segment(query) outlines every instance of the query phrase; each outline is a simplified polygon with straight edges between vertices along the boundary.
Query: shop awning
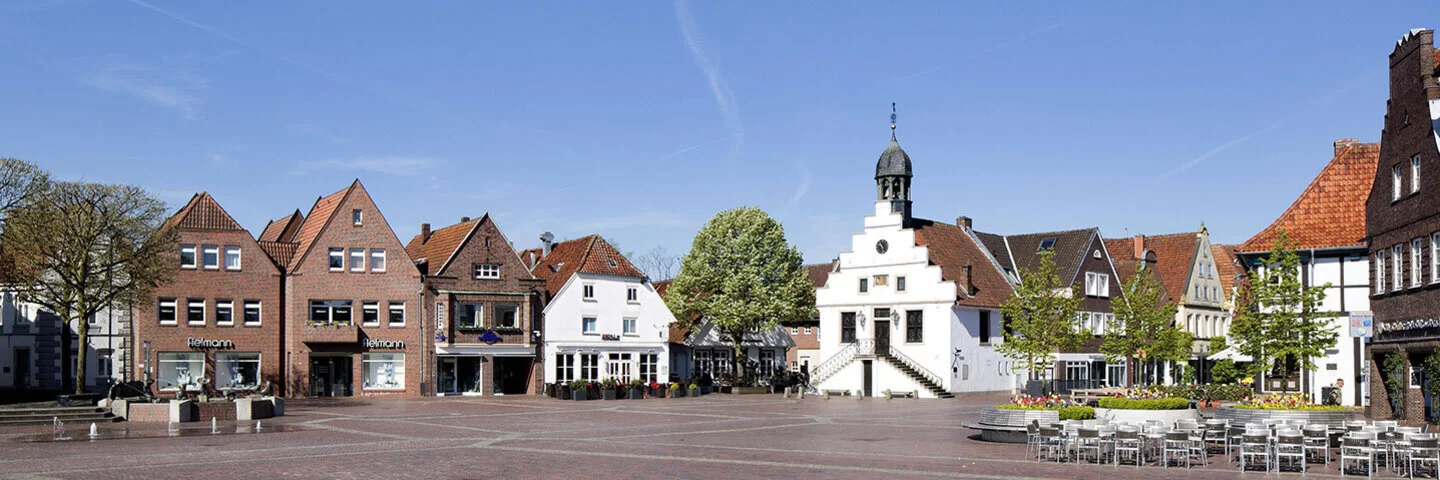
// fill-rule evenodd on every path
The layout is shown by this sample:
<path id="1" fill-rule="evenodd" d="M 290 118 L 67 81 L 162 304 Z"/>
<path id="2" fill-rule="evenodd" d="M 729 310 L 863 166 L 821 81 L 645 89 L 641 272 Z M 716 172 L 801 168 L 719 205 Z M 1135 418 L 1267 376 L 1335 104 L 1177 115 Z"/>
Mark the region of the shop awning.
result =
<path id="1" fill-rule="evenodd" d="M 1229 360 L 1240 362 L 1253 362 L 1253 357 L 1240 353 L 1235 346 L 1230 346 L 1223 350 L 1207 357 L 1207 359 L 1212 361 Z"/>

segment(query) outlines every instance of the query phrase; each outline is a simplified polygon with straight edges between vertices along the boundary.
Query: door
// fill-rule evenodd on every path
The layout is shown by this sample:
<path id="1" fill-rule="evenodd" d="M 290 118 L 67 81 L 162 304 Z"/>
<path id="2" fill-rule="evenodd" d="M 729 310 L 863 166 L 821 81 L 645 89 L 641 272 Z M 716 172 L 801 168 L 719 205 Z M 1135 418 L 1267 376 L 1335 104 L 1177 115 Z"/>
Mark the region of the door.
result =
<path id="1" fill-rule="evenodd" d="M 607 368 L 607 374 L 623 383 L 627 383 L 631 381 L 632 377 L 632 362 L 630 353 L 610 353 Z"/>
<path id="2" fill-rule="evenodd" d="M 457 359 L 454 357 L 440 357 L 439 361 L 437 390 L 442 393 L 457 393 Z"/>
<path id="3" fill-rule="evenodd" d="M 876 344 L 875 349 L 875 354 L 888 354 L 890 341 L 890 330 L 891 322 L 887 320 L 883 321 L 878 320 L 874 322 L 875 326 L 875 331 L 874 335 Z"/>
<path id="4" fill-rule="evenodd" d="M 311 395 L 317 397 L 350 396 L 353 376 L 353 364 L 350 356 L 312 356 L 310 363 Z"/>
<path id="5" fill-rule="evenodd" d="M 525 357 L 498 357 L 494 359 L 495 393 L 512 395 L 528 393 L 528 388 L 532 363 L 532 359 Z"/>
<path id="6" fill-rule="evenodd" d="M 18 389 L 27 389 L 30 385 L 30 352 L 28 348 L 16 348 L 13 352 L 13 362 L 15 374 L 13 378 L 14 387 Z"/>
<path id="7" fill-rule="evenodd" d="M 871 360 L 862 360 L 863 374 L 863 396 L 867 397 L 871 397 L 873 392 L 872 386 L 873 374 L 873 364 Z"/>

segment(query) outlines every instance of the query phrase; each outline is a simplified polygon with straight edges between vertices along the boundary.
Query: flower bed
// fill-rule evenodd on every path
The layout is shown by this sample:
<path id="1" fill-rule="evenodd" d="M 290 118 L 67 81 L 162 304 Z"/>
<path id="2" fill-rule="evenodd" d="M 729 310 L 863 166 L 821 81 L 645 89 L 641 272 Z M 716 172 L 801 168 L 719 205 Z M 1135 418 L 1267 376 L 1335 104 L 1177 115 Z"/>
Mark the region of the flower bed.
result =
<path id="1" fill-rule="evenodd" d="M 1189 408 L 1189 400 L 1184 398 L 1164 398 L 1142 399 L 1120 398 L 1102 398 L 1098 400 L 1099 408 L 1125 410 L 1180 410 Z"/>
<path id="2" fill-rule="evenodd" d="M 1233 405 L 1233 408 L 1255 410 L 1283 410 L 1306 411 L 1348 411 L 1349 407 L 1334 405 L 1321 405 L 1312 403 L 1306 394 L 1267 394 Z"/>

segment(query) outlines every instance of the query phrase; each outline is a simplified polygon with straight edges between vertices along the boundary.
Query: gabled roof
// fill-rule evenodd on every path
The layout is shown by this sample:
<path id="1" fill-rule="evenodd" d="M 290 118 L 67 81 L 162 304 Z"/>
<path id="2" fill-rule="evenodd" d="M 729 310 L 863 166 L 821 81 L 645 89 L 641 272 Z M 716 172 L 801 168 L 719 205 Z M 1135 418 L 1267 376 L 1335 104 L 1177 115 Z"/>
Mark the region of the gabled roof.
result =
<path id="1" fill-rule="evenodd" d="M 998 259 L 1005 254 L 996 254 L 997 259 L 1002 267 L 1009 268 L 1018 275 L 1020 270 L 1032 271 L 1039 267 L 1041 246 L 1047 244 L 1049 249 L 1055 252 L 1054 259 L 1057 275 L 1068 284 L 1073 282 L 1078 275 L 1079 269 L 1085 260 L 1092 239 L 1098 236 L 1098 228 L 1088 228 L 1062 231 L 1008 235 L 1004 236 L 977 232 L 977 236 L 983 240 L 989 238 L 985 243 L 987 247 L 994 245 L 1003 245 L 1012 265 L 1006 265 L 1006 261 Z M 993 253 L 995 247 L 990 247 Z"/>
<path id="2" fill-rule="evenodd" d="M 638 278 L 646 278 L 645 274 L 637 268 L 598 235 L 594 234 L 578 239 L 561 242 L 552 245 L 551 251 L 530 270 L 533 275 L 545 281 L 547 292 L 554 296 L 575 272 Z"/>
<path id="3" fill-rule="evenodd" d="M 998 307 L 1013 293 L 1013 288 L 990 253 L 979 240 L 963 227 L 914 217 L 911 223 L 915 233 L 916 244 L 927 247 L 930 264 L 940 266 L 943 280 L 955 282 L 957 289 L 957 304 L 973 306 Z M 962 272 L 966 266 L 970 266 L 971 280 L 975 288 L 974 294 L 963 292 Z"/>
<path id="4" fill-rule="evenodd" d="M 260 240 L 256 242 L 261 248 L 272 260 L 277 265 L 283 270 L 288 271 L 294 258 L 298 244 L 293 242 L 280 242 Z"/>
<path id="5" fill-rule="evenodd" d="M 804 265 L 808 276 L 815 288 L 820 288 L 824 287 L 828 279 L 829 273 L 833 271 L 836 265 L 837 261 L 827 262 L 829 263 Z"/>
<path id="6" fill-rule="evenodd" d="M 676 330 L 672 328 L 672 343 L 682 343 L 691 347 L 724 347 L 734 345 L 727 341 L 721 339 L 721 334 L 711 321 L 702 318 L 695 323 L 678 342 L 673 341 L 673 336 Z M 769 329 L 759 332 L 746 332 L 742 334 L 741 345 L 745 346 L 793 348 L 795 343 L 782 326 L 777 325 Z"/>
<path id="7" fill-rule="evenodd" d="M 984 245 L 993 255 L 1002 268 L 1015 273 L 1014 261 L 1011 255 L 1004 236 L 996 234 L 981 232 L 976 231 L 975 235 L 981 240 Z"/>
<path id="8" fill-rule="evenodd" d="M 294 241 L 297 245 L 295 253 L 288 265 L 292 269 L 298 266 L 299 261 L 307 254 L 320 234 L 333 216 L 336 210 L 346 196 L 360 184 L 358 178 L 349 186 L 328 196 L 318 198 L 294 236 Z"/>
<path id="9" fill-rule="evenodd" d="M 1144 248 L 1156 253 L 1156 272 L 1171 299 L 1177 302 L 1184 298 L 1191 272 L 1199 246 L 1199 238 L 1196 232 L 1156 235 L 1148 235 L 1143 237 Z"/>
<path id="10" fill-rule="evenodd" d="M 1344 247 L 1363 247 L 1366 234 L 1366 204 L 1376 172 L 1380 151 L 1380 143 L 1362 143 L 1350 140 L 1336 141 L 1335 155 L 1292 204 L 1270 225 L 1236 248 L 1238 252 L 1269 252 L 1280 231 L 1284 230 L 1299 249 L 1318 249 Z"/>
<path id="11" fill-rule="evenodd" d="M 457 253 L 464 242 L 471 237 L 488 213 L 480 218 L 458 223 L 433 231 L 427 241 L 417 234 L 407 243 L 405 248 L 411 257 L 418 263 L 426 263 L 433 267 L 429 273 L 433 275 L 439 273 L 439 269 L 444 265 Z"/>
<path id="12" fill-rule="evenodd" d="M 1103 240 L 1116 272 L 1118 281 L 1122 286 L 1129 283 L 1132 278 L 1138 273 L 1142 258 L 1136 256 L 1134 238 L 1114 238 Z M 1156 280 L 1160 282 L 1162 288 L 1159 300 L 1162 304 L 1173 300 L 1164 278 L 1157 275 Z M 1149 249 L 1142 246 L 1156 257 L 1157 266 L 1151 268 L 1158 268 L 1158 254 Z"/>
<path id="13" fill-rule="evenodd" d="M 1235 245 L 1224 245 L 1212 244 L 1211 248 L 1216 267 L 1216 271 L 1223 288 L 1225 298 L 1230 298 L 1234 287 L 1236 286 L 1236 275 L 1242 271 L 1239 262 Z"/>
<path id="14" fill-rule="evenodd" d="M 297 208 L 293 213 L 269 222 L 264 229 L 258 239 L 262 241 L 281 242 L 288 242 L 292 240 L 305 218 Z"/>
<path id="15" fill-rule="evenodd" d="M 206 192 L 201 192 L 194 195 L 187 204 L 169 219 L 167 223 L 177 228 L 187 230 L 229 231 L 246 231 Z"/>

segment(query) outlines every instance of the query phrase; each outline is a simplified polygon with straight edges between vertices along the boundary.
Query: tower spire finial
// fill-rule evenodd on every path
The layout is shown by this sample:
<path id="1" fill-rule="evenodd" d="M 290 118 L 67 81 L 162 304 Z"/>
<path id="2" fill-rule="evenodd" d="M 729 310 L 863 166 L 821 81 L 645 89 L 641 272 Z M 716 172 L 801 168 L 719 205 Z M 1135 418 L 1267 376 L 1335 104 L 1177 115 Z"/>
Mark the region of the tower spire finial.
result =
<path id="1" fill-rule="evenodd" d="M 890 127 L 892 131 L 892 140 L 894 140 L 895 136 L 896 122 L 898 118 L 896 111 L 896 103 L 892 102 L 892 112 L 890 116 L 891 123 Z"/>

